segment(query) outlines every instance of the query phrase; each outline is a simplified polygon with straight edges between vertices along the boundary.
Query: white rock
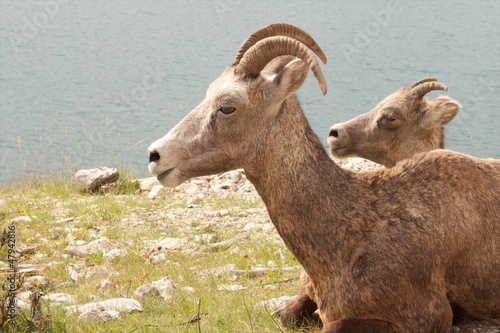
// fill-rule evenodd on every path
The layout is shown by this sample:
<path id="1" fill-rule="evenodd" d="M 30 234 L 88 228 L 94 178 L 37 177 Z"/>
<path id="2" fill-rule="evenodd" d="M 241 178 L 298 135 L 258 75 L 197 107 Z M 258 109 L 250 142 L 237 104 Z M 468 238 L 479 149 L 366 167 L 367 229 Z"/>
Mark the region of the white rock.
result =
<path id="1" fill-rule="evenodd" d="M 297 297 L 295 296 L 282 296 L 280 297 L 262 301 L 256 303 L 256 307 L 262 307 L 270 309 L 275 309 L 284 307 L 288 302 L 292 301 Z"/>
<path id="2" fill-rule="evenodd" d="M 148 198 L 152 199 L 156 199 L 156 198 L 165 196 L 166 195 L 166 191 L 164 187 L 161 185 L 154 185 L 148 194 Z"/>
<path id="3" fill-rule="evenodd" d="M 350 158 L 342 159 L 332 158 L 336 163 L 347 169 L 358 172 L 373 170 L 383 168 L 383 166 L 372 161 L 357 157 L 352 157 L 354 158 Z"/>
<path id="4" fill-rule="evenodd" d="M 34 275 L 36 276 L 32 276 L 25 278 L 24 283 L 24 288 L 28 289 L 32 289 L 32 287 L 37 286 L 38 286 L 49 283 L 48 282 L 48 278 L 42 275 Z"/>
<path id="5" fill-rule="evenodd" d="M 92 310 L 82 313 L 78 316 L 79 321 L 80 320 L 86 320 L 94 322 L 105 322 L 119 317 L 119 313 L 118 311 L 108 310 L 92 309 Z"/>
<path id="6" fill-rule="evenodd" d="M 161 262 L 163 262 L 167 261 L 167 257 L 165 253 L 163 252 L 157 254 L 151 255 L 149 257 L 150 262 L 154 264 Z"/>
<path id="7" fill-rule="evenodd" d="M 158 181 L 156 177 L 151 177 L 147 178 L 139 179 L 139 185 L 141 190 L 144 191 L 150 191 L 153 187 L 157 185 L 161 185 L 159 181 Z"/>
<path id="8" fill-rule="evenodd" d="M 233 170 L 228 173 L 229 175 L 230 180 L 234 183 L 238 183 L 242 178 L 243 177 L 242 172 L 241 170 Z"/>
<path id="9" fill-rule="evenodd" d="M 28 216 L 20 216 L 13 218 L 9 220 L 12 223 L 16 222 L 19 223 L 28 223 L 32 221 L 30 217 Z"/>
<path id="10" fill-rule="evenodd" d="M 186 201 L 186 207 L 189 208 L 196 208 L 201 207 L 200 203 L 202 203 L 203 199 L 203 197 L 201 196 L 191 196 L 193 197 L 189 197 Z"/>
<path id="11" fill-rule="evenodd" d="M 228 273 L 233 270 L 237 269 L 237 265 L 235 264 L 226 264 L 228 265 L 220 266 L 216 267 L 205 270 L 200 273 L 203 276 L 214 275 L 212 276 L 219 277 L 224 273 Z"/>
<path id="12" fill-rule="evenodd" d="M 261 225 L 262 231 L 270 231 L 268 232 L 275 230 L 275 228 L 273 224 L 269 222 L 267 223 L 265 223 Z"/>
<path id="13" fill-rule="evenodd" d="M 25 302 L 28 303 L 31 301 L 30 298 L 30 297 L 32 293 L 31 291 L 26 291 L 24 292 L 20 292 L 16 294 L 17 301 L 18 300 L 20 300 Z"/>
<path id="14" fill-rule="evenodd" d="M 98 283 L 96 287 L 100 292 L 104 292 L 110 290 L 116 290 L 116 283 L 111 282 L 109 279 L 105 279 Z"/>
<path id="15" fill-rule="evenodd" d="M 188 243 L 188 239 L 186 238 L 176 238 L 166 237 L 160 241 L 155 245 L 153 250 L 161 251 L 162 250 L 178 250 L 184 248 L 187 243 Z"/>
<path id="16" fill-rule="evenodd" d="M 59 303 L 73 303 L 76 301 L 76 297 L 73 295 L 65 293 L 51 293 L 45 295 L 41 297 L 41 299 L 52 302 Z"/>
<path id="17" fill-rule="evenodd" d="M 110 291 L 110 290 L 115 291 L 116 291 L 116 289 L 117 285 L 109 280 L 110 279 L 106 279 L 102 281 L 95 287 L 101 292 Z"/>
<path id="18" fill-rule="evenodd" d="M 67 269 L 66 270 L 71 279 L 76 282 L 80 279 L 81 276 L 79 272 L 76 271 L 73 267 L 69 266 L 65 268 Z"/>
<path id="19" fill-rule="evenodd" d="M 106 237 L 102 237 L 83 245 L 70 245 L 65 248 L 64 252 L 77 256 L 82 256 L 92 254 L 98 254 L 107 251 L 111 249 L 112 245 Z"/>
<path id="20" fill-rule="evenodd" d="M 73 176 L 73 180 L 84 185 L 87 191 L 93 191 L 98 190 L 100 186 L 116 181 L 119 177 L 119 171 L 115 168 L 99 167 L 92 169 L 83 169 L 76 171 L 75 175 Z"/>
<path id="21" fill-rule="evenodd" d="M 24 301 L 20 299 L 16 299 L 16 307 L 18 307 L 20 309 L 27 310 L 25 311 L 30 311 L 31 307 L 30 303 Z"/>
<path id="22" fill-rule="evenodd" d="M 176 292 L 174 283 L 167 277 L 164 277 L 160 279 L 149 284 L 142 285 L 134 291 L 134 297 L 137 299 L 142 299 L 146 297 L 158 297 L 156 296 L 162 297 L 165 301 L 175 296 Z"/>
<path id="23" fill-rule="evenodd" d="M 195 241 L 201 243 L 212 243 L 216 242 L 218 237 L 217 236 L 216 234 L 203 234 L 199 235 L 195 235 L 194 238 Z"/>
<path id="24" fill-rule="evenodd" d="M 263 225 L 252 222 L 247 222 L 249 223 L 246 223 L 243 229 L 247 231 L 256 230 L 262 230 L 262 226 Z"/>
<path id="25" fill-rule="evenodd" d="M 234 291 L 247 289 L 248 288 L 241 285 L 232 285 L 220 284 L 218 288 L 219 291 Z"/>
<path id="26" fill-rule="evenodd" d="M 188 286 L 184 287 L 181 289 L 187 292 L 192 293 L 196 292 L 195 291 L 195 288 Z"/>
<path id="27" fill-rule="evenodd" d="M 124 257 L 128 255 L 128 251 L 125 249 L 111 249 L 103 254 L 103 257 L 104 259 L 109 261 L 117 257 Z"/>
<path id="28" fill-rule="evenodd" d="M 88 312 L 88 311 L 96 309 L 101 309 L 104 311 L 133 312 L 131 311 L 143 311 L 143 307 L 137 300 L 130 298 L 114 298 L 103 301 L 87 303 L 87 304 L 71 306 L 66 307 L 66 310 L 71 313 L 77 312 L 80 313 Z"/>
<path id="29" fill-rule="evenodd" d="M 184 190 L 184 193 L 188 195 L 192 195 L 196 194 L 201 191 L 201 186 L 197 184 L 192 183 L 188 188 Z"/>
<path id="30" fill-rule="evenodd" d="M 220 209 L 222 210 L 219 210 L 218 215 L 219 213 L 219 216 L 223 217 L 229 215 L 229 210 L 224 209 Z"/>

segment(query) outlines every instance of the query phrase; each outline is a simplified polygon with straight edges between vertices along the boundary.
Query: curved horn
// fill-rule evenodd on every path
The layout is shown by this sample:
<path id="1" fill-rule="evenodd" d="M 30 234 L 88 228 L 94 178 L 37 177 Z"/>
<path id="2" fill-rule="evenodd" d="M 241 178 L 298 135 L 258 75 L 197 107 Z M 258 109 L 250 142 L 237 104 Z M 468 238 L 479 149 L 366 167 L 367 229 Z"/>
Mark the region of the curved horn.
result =
<path id="1" fill-rule="evenodd" d="M 409 93 L 409 94 L 414 95 L 418 98 L 421 98 L 426 94 L 431 91 L 436 90 L 442 90 L 446 91 L 448 87 L 444 84 L 437 81 L 431 81 L 429 82 L 425 82 L 418 85 L 413 88 Z"/>
<path id="2" fill-rule="evenodd" d="M 327 90 L 327 85 L 321 69 L 312 51 L 299 41 L 285 36 L 274 36 L 261 40 L 251 47 L 249 49 L 243 56 L 239 64 L 236 68 L 236 71 L 254 76 L 258 76 L 262 69 L 273 59 L 279 56 L 286 55 L 291 55 L 301 59 L 309 66 L 316 78 L 323 94 L 326 94 Z"/>
<path id="3" fill-rule="evenodd" d="M 286 23 L 274 23 L 257 30 L 251 34 L 240 47 L 236 56 L 232 64 L 234 66 L 238 64 L 246 52 L 250 48 L 262 39 L 278 35 L 285 36 L 298 40 L 315 52 L 325 65 L 327 62 L 327 58 L 323 51 L 312 37 L 305 31 L 293 25 Z"/>
<path id="4" fill-rule="evenodd" d="M 435 78 L 427 78 L 420 80 L 410 85 L 409 88 L 413 88 L 423 83 L 428 82 L 435 81 L 439 81 Z"/>

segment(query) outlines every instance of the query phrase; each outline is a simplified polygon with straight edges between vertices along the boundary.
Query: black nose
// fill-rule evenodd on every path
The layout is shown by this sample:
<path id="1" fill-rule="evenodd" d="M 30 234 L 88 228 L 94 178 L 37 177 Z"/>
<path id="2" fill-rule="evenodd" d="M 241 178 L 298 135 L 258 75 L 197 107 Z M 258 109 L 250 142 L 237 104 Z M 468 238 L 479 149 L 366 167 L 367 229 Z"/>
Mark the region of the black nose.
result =
<path id="1" fill-rule="evenodd" d="M 329 134 L 329 136 L 332 136 L 336 138 L 338 137 L 338 131 L 336 129 L 332 129 Z"/>
<path id="2" fill-rule="evenodd" d="M 149 154 L 149 162 L 154 162 L 159 160 L 160 159 L 160 155 L 155 151 L 154 151 L 150 153 Z"/>

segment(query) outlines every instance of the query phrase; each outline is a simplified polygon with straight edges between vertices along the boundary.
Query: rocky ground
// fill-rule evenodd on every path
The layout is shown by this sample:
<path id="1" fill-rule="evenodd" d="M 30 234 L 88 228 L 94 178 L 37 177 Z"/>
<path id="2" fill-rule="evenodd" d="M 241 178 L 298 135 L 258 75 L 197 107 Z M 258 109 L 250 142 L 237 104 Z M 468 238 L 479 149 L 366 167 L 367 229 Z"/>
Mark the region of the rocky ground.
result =
<path id="1" fill-rule="evenodd" d="M 147 223 L 154 223 L 160 218 L 169 221 L 176 221 L 176 237 L 160 231 L 160 239 L 144 240 L 145 245 L 139 255 L 154 263 L 166 261 L 168 254 L 173 251 L 191 253 L 232 246 L 236 252 L 239 239 L 258 236 L 281 243 L 263 205 L 256 205 L 252 208 L 233 207 L 229 209 L 207 209 L 201 206 L 204 201 L 213 198 L 236 197 L 246 201 L 259 203 L 260 199 L 255 190 L 242 171 L 233 171 L 222 175 L 197 178 L 185 183 L 174 189 L 173 196 L 177 201 L 183 201 L 184 205 L 167 207 L 159 206 L 153 209 L 140 211 L 125 217 L 121 222 L 127 228 L 138 228 Z M 98 297 L 91 302 L 76 305 L 72 294 L 58 292 L 57 287 L 50 293 L 44 295 L 45 299 L 64 304 L 74 304 L 66 307 L 67 312 L 79 312 L 82 320 L 107 321 L 119 316 L 120 311 L 142 311 L 141 303 L 144 298 L 153 295 L 167 300 L 174 296 L 177 292 L 173 281 L 166 277 L 140 286 L 133 292 L 133 298 L 124 298 L 102 299 Z M 101 254 L 104 261 L 127 255 L 126 242 L 122 243 L 109 240 L 99 228 L 89 229 L 91 242 L 71 238 L 79 232 L 79 219 L 67 215 L 62 207 L 60 221 L 55 222 L 51 235 L 65 235 L 64 240 L 68 245 L 64 249 L 64 255 L 74 257 Z M 113 278 L 113 273 L 100 266 L 86 267 L 82 264 L 74 264 L 65 268 L 67 274 L 76 282 L 80 279 L 87 279 L 92 276 L 103 276 L 97 288 L 103 292 L 120 288 Z M 243 274 L 263 275 L 276 270 L 289 270 L 298 274 L 300 268 L 295 266 L 275 268 L 269 267 L 242 271 L 234 264 L 199 272 L 200 276 L 214 274 L 231 273 L 235 278 Z M 484 333 L 500 333 L 500 321 L 468 322 L 453 327 L 451 332 Z M 141 195 L 153 200 L 166 196 L 166 190 L 153 179 L 144 179 L 140 181 Z M 359 171 L 373 169 L 380 166 L 367 161 L 354 159 L 343 163 L 344 167 Z M 26 283 L 36 285 L 44 282 L 44 275 L 35 273 L 45 268 L 41 266 L 27 264 L 23 269 L 34 272 Z M 288 295 L 280 298 L 263 301 L 272 311 L 291 299 Z M 29 291 L 18 295 L 18 305 L 29 309 Z M 237 290 L 245 287 L 237 283 L 220 285 L 219 290 Z M 221 239 L 217 232 L 222 230 L 236 230 L 240 231 L 227 238 Z M 26 220 L 18 223 L 29 223 L 27 215 L 17 218 Z M 0 262 L 0 271 L 7 268 L 7 263 Z M 185 285 L 182 290 L 189 292 L 191 287 Z"/>

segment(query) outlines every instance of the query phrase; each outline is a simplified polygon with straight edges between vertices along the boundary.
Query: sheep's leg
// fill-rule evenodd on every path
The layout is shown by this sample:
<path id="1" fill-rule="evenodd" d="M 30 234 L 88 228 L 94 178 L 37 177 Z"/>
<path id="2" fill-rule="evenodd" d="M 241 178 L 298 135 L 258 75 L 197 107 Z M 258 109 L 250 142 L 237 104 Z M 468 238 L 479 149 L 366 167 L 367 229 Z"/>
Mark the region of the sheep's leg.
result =
<path id="1" fill-rule="evenodd" d="M 389 322 L 377 320 L 348 319 L 339 320 L 332 322 L 326 324 L 321 333 L 393 333 L 394 331 L 391 324 Z"/>
<path id="2" fill-rule="evenodd" d="M 299 292 L 295 300 L 289 303 L 283 308 L 278 311 L 282 324 L 286 327 L 298 327 L 310 325 L 316 325 L 321 323 L 319 316 L 315 312 L 317 309 L 317 305 L 309 296 L 306 292 L 306 290 L 302 284 Z"/>

